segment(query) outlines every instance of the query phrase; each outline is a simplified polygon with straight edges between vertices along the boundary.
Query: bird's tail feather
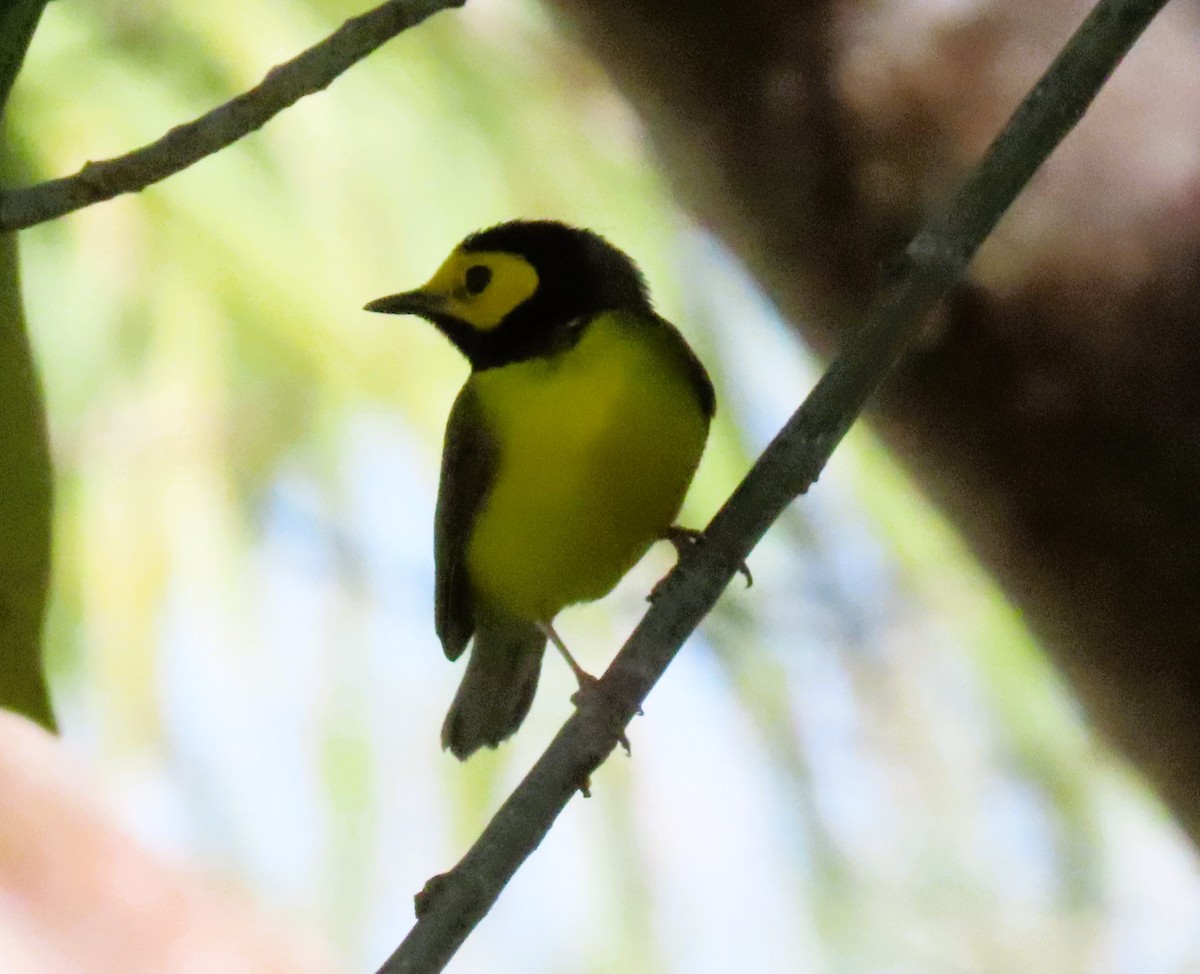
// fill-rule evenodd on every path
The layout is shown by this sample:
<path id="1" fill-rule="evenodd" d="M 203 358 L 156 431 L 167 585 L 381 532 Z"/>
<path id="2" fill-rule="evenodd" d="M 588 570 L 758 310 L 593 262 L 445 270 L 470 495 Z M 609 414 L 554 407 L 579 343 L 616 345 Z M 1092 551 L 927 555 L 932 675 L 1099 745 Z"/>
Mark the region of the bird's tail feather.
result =
<path id="1" fill-rule="evenodd" d="M 546 638 L 536 626 L 528 623 L 509 622 L 503 625 L 482 626 L 476 631 L 464 677 L 450 708 L 442 728 L 442 744 L 460 760 L 464 760 L 482 746 L 495 747 L 516 731 L 529 711 L 537 686 Z"/>

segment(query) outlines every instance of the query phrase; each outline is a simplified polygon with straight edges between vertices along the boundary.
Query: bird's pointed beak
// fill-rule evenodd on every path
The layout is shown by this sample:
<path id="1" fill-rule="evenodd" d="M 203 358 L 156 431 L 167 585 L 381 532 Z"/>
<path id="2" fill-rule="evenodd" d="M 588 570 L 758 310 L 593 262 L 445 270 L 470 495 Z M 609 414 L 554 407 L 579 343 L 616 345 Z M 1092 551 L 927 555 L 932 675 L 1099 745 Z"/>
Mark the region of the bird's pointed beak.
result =
<path id="1" fill-rule="evenodd" d="M 391 314 L 411 314 L 423 317 L 428 317 L 444 308 L 443 296 L 419 289 L 383 297 L 372 301 L 363 306 L 366 311 Z"/>

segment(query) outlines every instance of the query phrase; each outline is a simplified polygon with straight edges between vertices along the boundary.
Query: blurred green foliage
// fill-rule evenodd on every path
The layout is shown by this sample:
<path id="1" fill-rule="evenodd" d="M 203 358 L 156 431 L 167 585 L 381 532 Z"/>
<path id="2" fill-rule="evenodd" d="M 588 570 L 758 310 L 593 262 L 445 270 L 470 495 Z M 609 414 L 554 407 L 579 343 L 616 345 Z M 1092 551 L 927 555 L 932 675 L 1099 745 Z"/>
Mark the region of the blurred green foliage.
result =
<path id="1" fill-rule="evenodd" d="M 16 238 L 11 234 L 0 235 L 0 389 L 4 389 L 4 407 L 0 411 L 0 512 L 0 656 L 0 707 L 15 710 L 50 728 L 55 727 L 40 656 L 40 633 L 49 573 L 50 549 L 51 490 L 49 451 L 39 389 L 27 340 L 21 301 Z"/>
<path id="2" fill-rule="evenodd" d="M 23 714 L 54 730 L 55 724 L 41 659 L 41 624 L 46 602 L 50 555 L 51 481 L 49 449 L 45 416 L 22 306 L 17 240 L 6 234 L 0 242 L 0 388 L 4 394 L 0 417 L 0 652 L 0 706 Z M 44 0 L 15 0 L 0 9 L 0 113 L 33 34 Z M 1 169 L 7 174 L 8 150 L 0 148 Z"/>
<path id="3" fill-rule="evenodd" d="M 720 419 L 685 516 L 703 524 L 812 375 L 801 353 L 735 268 L 672 204 L 637 121 L 600 72 L 530 5 L 474 0 L 462 13 L 439 15 L 242 142 L 162 184 L 23 234 L 27 307 L 49 407 L 57 490 L 53 590 L 46 637 L 66 732 L 103 768 L 114 800 L 146 839 L 240 877 L 266 901 L 325 932 L 365 968 L 398 942 L 413 892 L 460 853 L 568 711 L 569 677 L 550 664 L 530 722 L 513 743 L 462 768 L 437 750 L 438 727 L 459 672 L 443 660 L 432 632 L 430 534 L 441 427 L 466 367 L 430 328 L 360 312 L 364 301 L 421 282 L 465 232 L 519 214 L 591 225 L 639 258 L 662 308 L 702 350 L 721 387 Z M 816 490 L 775 529 L 753 559 L 758 585 L 730 593 L 633 726 L 634 759 L 613 761 L 597 775 L 595 800 L 574 803 L 463 952 L 463 970 L 1163 971 L 1200 961 L 1197 936 L 1169 919 L 1200 907 L 1196 863 L 1159 811 L 1089 735 L 1054 675 L 946 529 L 862 431 L 854 434 Z M 11 101 L 11 136 L 26 181 L 50 177 L 141 144 L 246 87 L 359 8 L 331 0 L 146 4 L 52 3 Z M 669 556 L 658 551 L 604 603 L 565 614 L 563 633 L 593 666 L 613 652 Z"/>

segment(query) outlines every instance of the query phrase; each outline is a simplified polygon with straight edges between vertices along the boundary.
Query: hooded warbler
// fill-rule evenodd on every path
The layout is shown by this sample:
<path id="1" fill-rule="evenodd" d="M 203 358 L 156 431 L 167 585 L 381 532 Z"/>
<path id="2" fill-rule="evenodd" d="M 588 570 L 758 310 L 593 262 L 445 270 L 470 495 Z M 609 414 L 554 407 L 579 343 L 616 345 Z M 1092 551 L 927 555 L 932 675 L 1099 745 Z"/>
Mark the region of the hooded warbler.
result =
<path id="1" fill-rule="evenodd" d="M 632 259 L 593 232 L 550 221 L 512 221 L 472 234 L 458 245 L 424 287 L 372 301 L 365 310 L 419 316 L 434 324 L 468 359 L 472 371 L 452 406 L 446 431 L 435 520 L 435 627 L 447 658 L 455 661 L 475 637 L 466 671 L 442 728 L 442 745 L 462 760 L 484 745 L 494 747 L 517 730 L 531 706 L 548 637 L 562 651 L 582 684 L 590 678 L 574 663 L 551 626 L 555 615 L 566 606 L 606 595 L 656 540 L 671 537 L 672 525 L 702 455 L 715 405 L 713 386 L 704 368 L 675 327 L 654 312 L 645 280 Z"/>

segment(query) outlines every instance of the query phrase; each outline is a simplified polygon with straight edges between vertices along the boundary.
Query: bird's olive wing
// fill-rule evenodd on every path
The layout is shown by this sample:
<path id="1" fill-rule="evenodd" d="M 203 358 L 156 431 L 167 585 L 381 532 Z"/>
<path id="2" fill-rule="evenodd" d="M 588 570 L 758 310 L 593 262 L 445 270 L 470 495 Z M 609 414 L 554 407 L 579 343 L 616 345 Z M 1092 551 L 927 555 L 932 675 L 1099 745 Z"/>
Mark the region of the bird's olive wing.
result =
<path id="1" fill-rule="evenodd" d="M 447 423 L 435 520 L 435 627 L 447 657 L 453 661 L 463 652 L 474 630 L 474 600 L 466 564 L 467 549 L 473 524 L 493 481 L 496 464 L 496 443 L 487 429 L 472 384 L 469 380 L 455 400 Z"/>

